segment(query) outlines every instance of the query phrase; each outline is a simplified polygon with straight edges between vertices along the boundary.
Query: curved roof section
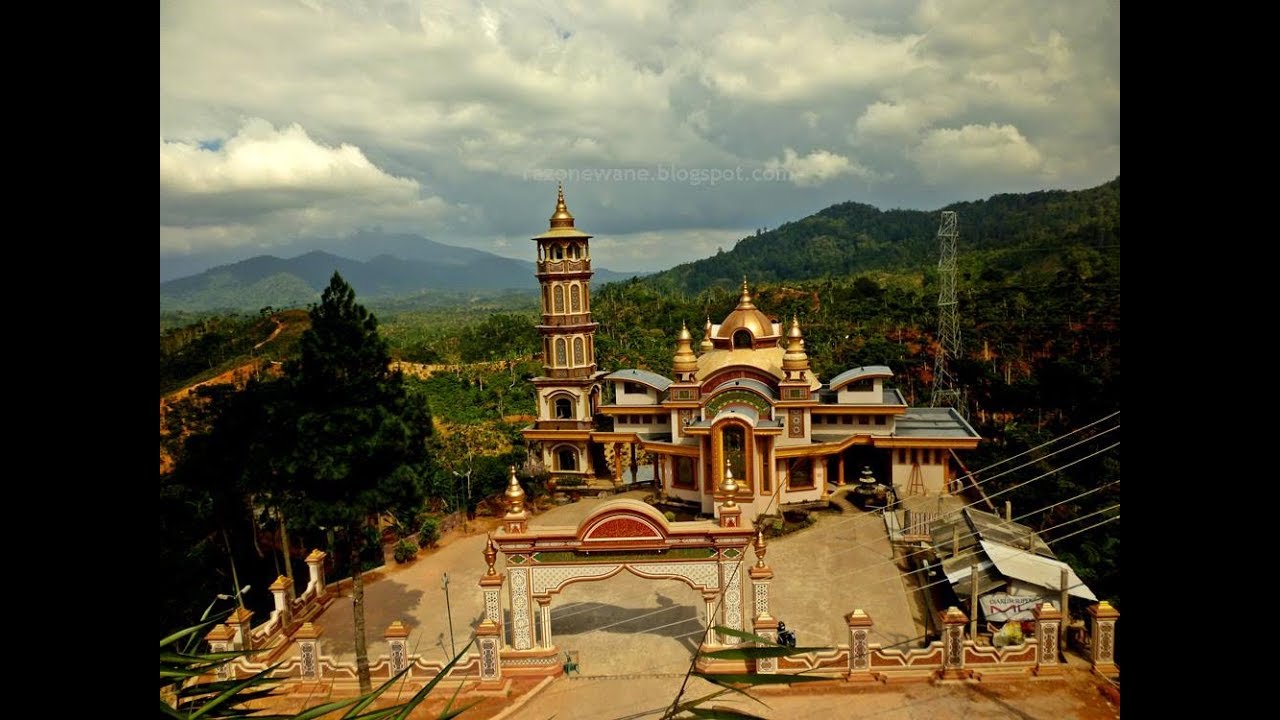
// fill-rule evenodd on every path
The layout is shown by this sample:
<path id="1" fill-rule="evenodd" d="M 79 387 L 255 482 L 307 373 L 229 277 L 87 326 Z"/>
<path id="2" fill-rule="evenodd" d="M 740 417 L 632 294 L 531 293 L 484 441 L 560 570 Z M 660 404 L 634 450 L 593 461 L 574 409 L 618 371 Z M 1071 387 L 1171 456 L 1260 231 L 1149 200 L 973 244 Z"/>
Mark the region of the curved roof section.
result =
<path id="1" fill-rule="evenodd" d="M 766 384 L 757 380 L 746 378 L 727 381 L 711 390 L 706 397 L 709 399 L 721 393 L 735 389 L 749 389 L 759 393 L 771 400 L 776 400 L 777 396 L 773 389 Z"/>
<path id="2" fill-rule="evenodd" d="M 786 378 L 782 368 L 784 349 L 778 346 L 750 350 L 745 348 L 729 350 L 719 349 L 705 352 L 697 358 L 697 370 L 696 377 L 701 381 L 705 381 L 724 369 L 734 366 L 743 366 L 753 368 L 769 374 L 779 380 Z M 810 390 L 816 390 L 822 385 L 812 373 L 807 373 L 810 384 Z"/>
<path id="3" fill-rule="evenodd" d="M 746 421 L 753 427 L 759 422 L 760 416 L 758 412 L 752 408 L 741 405 L 732 405 L 724 408 L 714 416 L 711 421 L 712 425 L 725 419 L 732 418 L 739 418 Z"/>
<path id="4" fill-rule="evenodd" d="M 673 381 L 656 373 L 638 369 L 624 369 L 605 375 L 605 380 L 620 380 L 636 382 L 652 387 L 660 392 L 664 392 L 672 385 Z"/>
<path id="5" fill-rule="evenodd" d="M 831 390 L 835 391 L 846 385 L 859 380 L 870 378 L 892 378 L 893 374 L 889 367 L 881 365 L 855 367 L 839 374 L 830 381 L 829 386 Z"/>

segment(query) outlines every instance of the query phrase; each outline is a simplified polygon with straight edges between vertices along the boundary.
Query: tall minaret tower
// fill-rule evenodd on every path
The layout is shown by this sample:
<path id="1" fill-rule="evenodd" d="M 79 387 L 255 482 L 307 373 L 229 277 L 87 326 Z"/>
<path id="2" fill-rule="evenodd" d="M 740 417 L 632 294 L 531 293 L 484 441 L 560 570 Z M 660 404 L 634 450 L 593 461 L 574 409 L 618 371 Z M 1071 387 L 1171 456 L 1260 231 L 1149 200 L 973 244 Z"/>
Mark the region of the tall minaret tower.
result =
<path id="1" fill-rule="evenodd" d="M 548 230 L 532 239 L 537 243 L 537 274 L 541 289 L 541 320 L 538 328 L 543 344 L 543 376 L 532 379 L 538 394 L 538 421 L 524 432 L 525 440 L 541 442 L 544 467 L 554 473 L 593 474 L 588 446 L 595 406 L 599 403 L 601 387 L 594 352 L 594 333 L 597 326 L 590 312 L 590 280 L 592 274 L 588 242 L 591 236 L 575 228 L 575 219 L 566 207 L 562 185 Z"/>

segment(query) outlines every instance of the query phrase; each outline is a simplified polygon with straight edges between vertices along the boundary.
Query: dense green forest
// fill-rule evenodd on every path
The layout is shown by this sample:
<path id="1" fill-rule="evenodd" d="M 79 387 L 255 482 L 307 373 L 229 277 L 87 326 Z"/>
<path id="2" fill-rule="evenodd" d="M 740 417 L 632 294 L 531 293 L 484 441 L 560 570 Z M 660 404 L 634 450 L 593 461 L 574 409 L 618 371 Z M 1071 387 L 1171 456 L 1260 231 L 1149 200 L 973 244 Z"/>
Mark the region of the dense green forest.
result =
<path id="1" fill-rule="evenodd" d="M 1120 303 L 1119 178 L 1101 187 L 1079 192 L 1042 192 L 949 206 L 960 213 L 959 307 L 963 353 L 952 369 L 967 392 L 969 418 L 986 441 L 964 459 L 976 471 L 1120 410 Z M 814 370 L 824 382 L 850 366 L 887 363 L 910 404 L 927 404 L 931 387 L 937 317 L 937 213 L 876 210 L 849 202 L 741 242 L 734 250 L 651 277 L 604 285 L 593 291 L 592 307 L 598 326 L 596 347 L 601 369 L 644 368 L 668 375 L 677 332 L 684 321 L 698 339 L 707 317 L 718 322 L 736 305 L 742 274 L 748 275 L 757 306 L 774 317 L 799 317 Z M 524 459 L 518 416 L 533 413 L 535 393 L 529 379 L 540 371 L 535 308 L 527 296 L 507 304 L 425 310 L 387 308 L 379 312 L 380 331 L 392 357 L 414 362 L 456 365 L 425 380 L 406 379 L 407 393 L 427 401 L 436 424 L 428 492 L 437 510 L 474 509 L 488 493 L 500 491 L 505 464 Z M 1034 466 L 983 485 L 992 494 L 1043 473 L 1046 477 L 1005 494 L 1025 523 L 1044 530 L 1060 556 L 1071 562 L 1099 596 L 1120 601 L 1118 520 L 1088 531 L 1087 525 L 1119 514 L 1108 509 L 1119 503 L 1119 449 L 1103 449 L 1119 440 L 1118 416 L 1074 437 L 1098 436 L 1073 453 L 1045 458 L 1054 446 L 1028 453 Z M 178 384 L 181 373 L 230 362 L 270 330 L 261 317 L 201 321 L 207 329 L 162 332 L 162 386 Z M 1061 502 L 1095 488 L 1103 488 L 1077 500 Z"/>
<path id="2" fill-rule="evenodd" d="M 937 263 L 939 213 L 911 210 L 881 210 L 865 204 L 850 202 L 831 206 L 811 216 L 741 239 L 732 250 L 679 266 L 644 279 L 646 283 L 670 292 L 697 292 L 715 285 L 734 290 L 744 275 L 754 283 L 791 282 L 808 279 L 845 277 L 851 274 L 875 270 L 915 270 Z M 1059 190 L 997 195 L 985 200 L 957 203 L 939 209 L 957 211 L 962 245 L 970 271 L 980 266 L 1002 272 L 1015 272 L 1046 257 L 1063 254 L 1072 249 L 1117 247 L 1120 241 L 1119 199 L 1120 177 L 1103 185 L 1082 191 Z"/>

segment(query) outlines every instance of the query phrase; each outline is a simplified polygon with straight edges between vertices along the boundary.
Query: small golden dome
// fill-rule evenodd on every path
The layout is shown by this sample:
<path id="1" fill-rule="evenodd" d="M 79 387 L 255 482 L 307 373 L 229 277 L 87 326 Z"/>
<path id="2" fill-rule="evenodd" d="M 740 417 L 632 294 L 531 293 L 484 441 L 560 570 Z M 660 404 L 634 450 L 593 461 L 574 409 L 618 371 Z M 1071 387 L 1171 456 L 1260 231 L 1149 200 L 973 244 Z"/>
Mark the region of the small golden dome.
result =
<path id="1" fill-rule="evenodd" d="M 793 315 L 793 322 L 787 334 L 788 341 L 784 355 L 782 367 L 786 371 L 794 371 L 807 370 L 810 365 L 805 351 L 803 337 L 797 317 Z"/>
<path id="2" fill-rule="evenodd" d="M 565 202 L 562 183 L 559 186 L 557 203 L 555 211 L 553 215 L 550 219 L 550 229 L 565 228 L 574 228 L 574 217 L 568 210 Z"/>
<path id="3" fill-rule="evenodd" d="M 506 501 L 509 515 L 518 515 L 522 513 L 525 494 L 517 479 L 515 465 L 510 465 L 510 475 L 508 487 L 504 494 Z"/>
<path id="4" fill-rule="evenodd" d="M 682 328 L 678 336 L 677 347 L 674 357 L 673 370 L 678 373 L 688 373 L 695 372 L 697 368 L 697 358 L 692 349 L 692 336 L 686 325 L 682 322 Z"/>
<path id="5" fill-rule="evenodd" d="M 745 329 L 751 335 L 753 347 L 762 339 L 775 339 L 779 336 L 774 331 L 772 322 L 764 313 L 757 309 L 752 300 L 746 279 L 744 277 L 740 299 L 738 304 L 721 325 L 716 337 L 720 339 L 732 341 L 735 333 Z"/>
<path id="6" fill-rule="evenodd" d="M 738 489 L 738 486 L 733 476 L 731 468 L 727 460 L 724 478 L 720 486 L 720 490 L 729 496 L 723 505 L 726 507 L 732 507 L 736 505 L 734 497 Z"/>

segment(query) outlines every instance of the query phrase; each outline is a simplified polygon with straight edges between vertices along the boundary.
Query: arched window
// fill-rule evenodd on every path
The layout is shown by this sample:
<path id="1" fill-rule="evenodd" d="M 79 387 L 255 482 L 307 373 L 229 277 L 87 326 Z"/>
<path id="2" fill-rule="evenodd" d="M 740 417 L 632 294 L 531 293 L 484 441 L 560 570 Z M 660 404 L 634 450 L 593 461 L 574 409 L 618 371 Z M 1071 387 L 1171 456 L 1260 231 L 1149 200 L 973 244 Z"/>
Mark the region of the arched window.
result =
<path id="1" fill-rule="evenodd" d="M 562 397 L 554 401 L 555 418 L 559 419 L 573 419 L 573 401 L 568 398 Z"/>
<path id="2" fill-rule="evenodd" d="M 752 347 L 752 337 L 749 331 L 743 329 L 735 332 L 732 337 L 733 347 L 736 349 L 744 348 L 748 349 Z"/>
<path id="3" fill-rule="evenodd" d="M 569 246 L 569 259 L 580 259 L 580 249 L 578 244 L 574 243 Z"/>
<path id="4" fill-rule="evenodd" d="M 732 424 L 722 427 L 722 437 L 724 456 L 733 472 L 734 477 L 739 484 L 745 484 L 747 479 L 745 469 L 745 431 L 741 426 Z"/>
<path id="5" fill-rule="evenodd" d="M 573 342 L 574 348 L 574 364 L 577 366 L 585 365 L 585 347 L 583 339 L 580 337 L 576 337 Z"/>
<path id="6" fill-rule="evenodd" d="M 551 256 L 553 260 L 564 260 L 564 253 L 563 246 L 559 244 L 552 245 Z"/>
<path id="7" fill-rule="evenodd" d="M 571 312 L 576 313 L 582 312 L 581 299 L 581 291 L 579 285 L 575 283 L 570 288 Z"/>
<path id="8" fill-rule="evenodd" d="M 558 367 L 568 367 L 567 354 L 567 344 L 565 338 L 557 338 L 555 342 L 556 356 L 556 361 L 555 365 Z"/>
<path id="9" fill-rule="evenodd" d="M 577 471 L 577 453 L 575 449 L 571 448 L 563 448 L 557 451 L 557 464 L 559 470 L 570 471 Z"/>

